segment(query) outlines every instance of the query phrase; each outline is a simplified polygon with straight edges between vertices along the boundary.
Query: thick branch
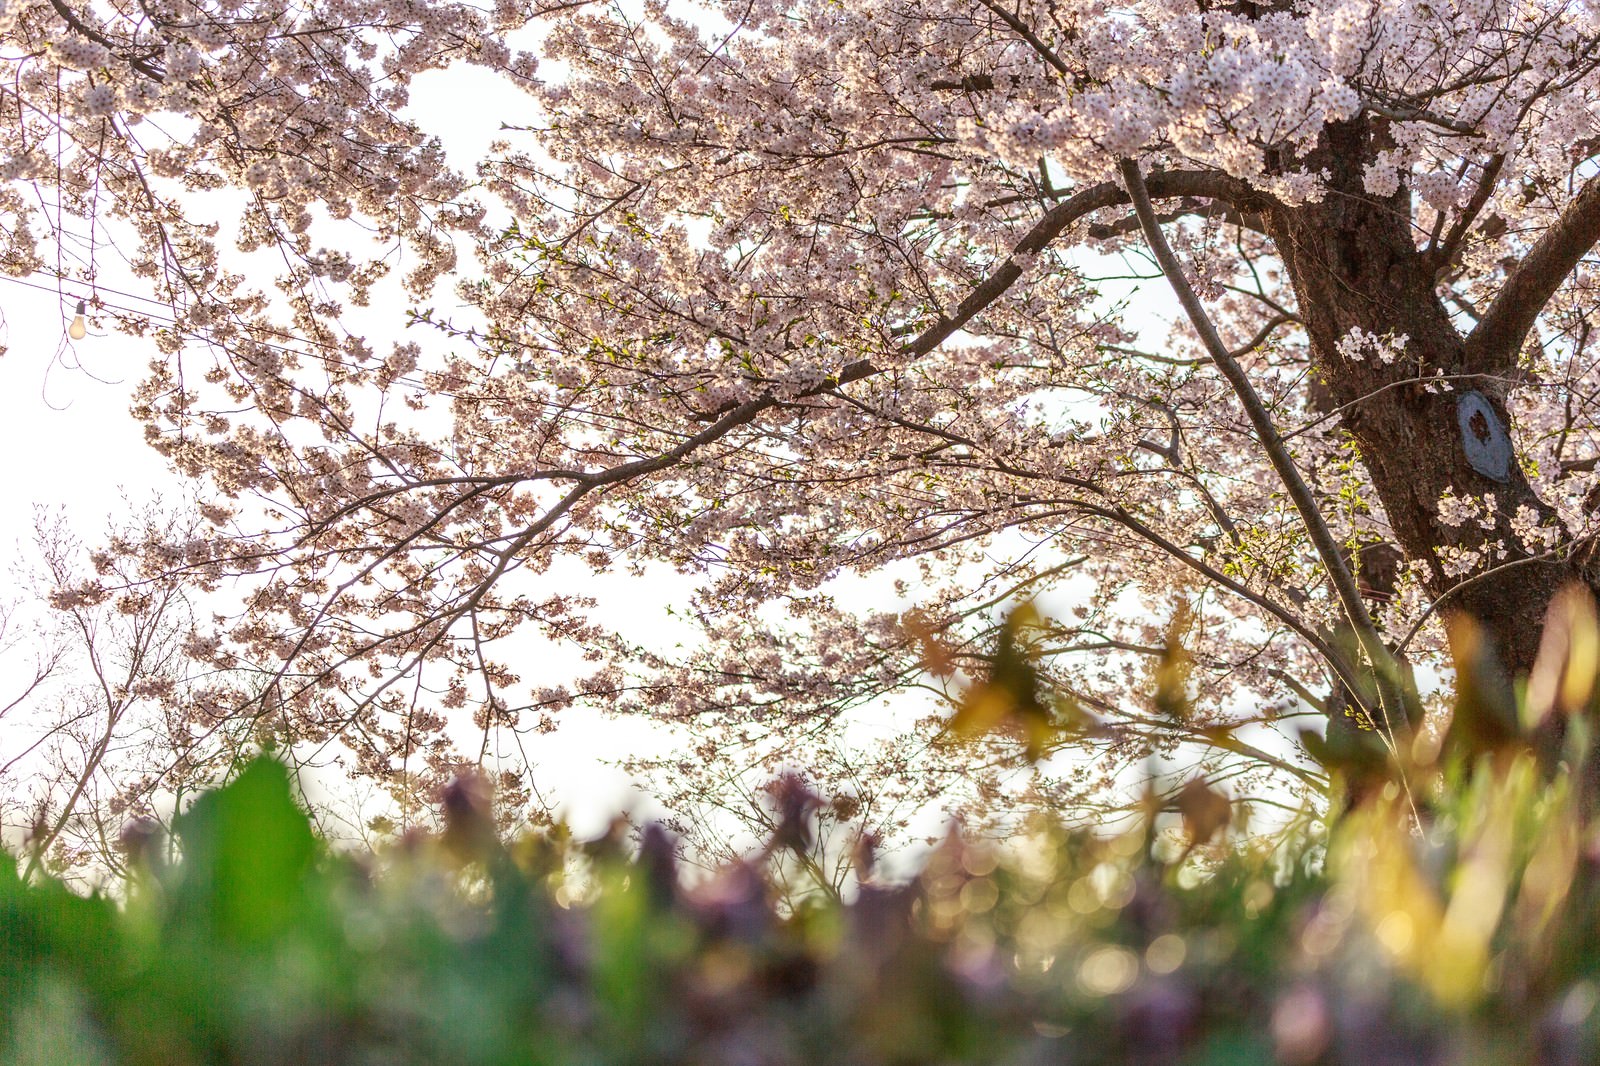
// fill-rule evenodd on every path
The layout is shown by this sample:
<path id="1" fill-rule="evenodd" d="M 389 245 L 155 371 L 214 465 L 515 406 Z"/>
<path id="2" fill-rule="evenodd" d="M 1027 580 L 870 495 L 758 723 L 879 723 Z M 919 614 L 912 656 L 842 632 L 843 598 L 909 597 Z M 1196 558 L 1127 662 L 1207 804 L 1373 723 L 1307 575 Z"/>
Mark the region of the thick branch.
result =
<path id="1" fill-rule="evenodd" d="M 139 56 L 123 54 L 123 46 L 116 41 L 89 25 L 79 18 L 63 0 L 50 0 L 52 8 L 78 33 L 100 44 L 127 62 L 130 66 L 156 81 L 163 81 L 165 77 L 164 71 Z"/>
<path id="2" fill-rule="evenodd" d="M 985 92 L 994 90 L 994 82 L 991 75 L 981 74 L 966 75 L 956 79 L 946 79 L 936 80 L 930 83 L 930 89 L 942 91 Z"/>
<path id="3" fill-rule="evenodd" d="M 1245 214 L 1233 208 L 1230 203 L 1219 200 L 1203 201 L 1187 198 L 1172 210 L 1164 213 L 1160 216 L 1163 223 L 1177 221 L 1184 218 L 1219 219 L 1263 235 L 1267 235 L 1260 213 Z M 1092 239 L 1107 240 L 1126 235 L 1140 233 L 1141 229 L 1137 217 L 1133 216 L 1109 223 L 1091 225 L 1088 229 L 1088 234 Z"/>
<path id="4" fill-rule="evenodd" d="M 1600 177 L 1591 178 L 1554 224 L 1515 267 L 1506 282 L 1467 340 L 1467 362 L 1476 373 L 1507 373 L 1514 369 L 1523 343 L 1544 307 L 1575 267 L 1600 239 Z"/>
<path id="5" fill-rule="evenodd" d="M 1016 257 L 1040 253 L 1073 224 L 1097 210 L 1130 203 L 1127 191 L 1108 181 L 1083 190 L 1052 206 L 1016 245 L 1011 256 L 972 290 L 948 316 L 942 316 L 901 349 L 902 358 L 918 358 L 930 353 L 1008 290 L 1023 274 Z M 1259 212 L 1273 203 L 1269 196 L 1232 177 L 1215 171 L 1156 172 L 1146 179 L 1147 194 L 1153 198 L 1200 197 L 1221 202 L 1239 212 Z M 838 374 L 800 396 L 816 395 L 874 375 L 882 370 L 867 358 L 848 363 Z M 739 406 L 732 402 L 699 416 L 704 422 L 716 419 Z"/>
<path id="6" fill-rule="evenodd" d="M 1007 11 L 992 0 L 979 0 L 980 3 L 999 18 L 1033 48 L 1036 53 L 1064 76 L 1071 77 L 1071 71 L 1067 64 L 1015 14 Z"/>
<path id="7" fill-rule="evenodd" d="M 1471 226 L 1488 201 L 1505 162 L 1504 153 L 1496 155 L 1484 166 L 1474 193 L 1466 207 L 1462 210 L 1442 243 L 1429 249 L 1428 255 L 1432 269 L 1440 273 L 1450 269 L 1462 242 Z"/>

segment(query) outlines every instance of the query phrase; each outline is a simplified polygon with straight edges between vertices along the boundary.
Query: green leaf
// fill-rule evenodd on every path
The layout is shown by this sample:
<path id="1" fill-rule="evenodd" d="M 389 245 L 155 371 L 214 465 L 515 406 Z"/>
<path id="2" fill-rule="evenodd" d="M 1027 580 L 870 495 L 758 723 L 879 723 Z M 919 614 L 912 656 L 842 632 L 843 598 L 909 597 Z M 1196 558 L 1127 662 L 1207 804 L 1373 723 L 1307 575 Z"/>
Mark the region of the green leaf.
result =
<path id="1" fill-rule="evenodd" d="M 257 758 L 227 787 L 201 797 L 176 825 L 185 858 L 181 892 L 222 938 L 255 946 L 274 939 L 294 926 L 303 909 L 304 882 L 316 855 L 316 841 L 307 818 L 294 801 L 287 769 L 273 759 Z"/>

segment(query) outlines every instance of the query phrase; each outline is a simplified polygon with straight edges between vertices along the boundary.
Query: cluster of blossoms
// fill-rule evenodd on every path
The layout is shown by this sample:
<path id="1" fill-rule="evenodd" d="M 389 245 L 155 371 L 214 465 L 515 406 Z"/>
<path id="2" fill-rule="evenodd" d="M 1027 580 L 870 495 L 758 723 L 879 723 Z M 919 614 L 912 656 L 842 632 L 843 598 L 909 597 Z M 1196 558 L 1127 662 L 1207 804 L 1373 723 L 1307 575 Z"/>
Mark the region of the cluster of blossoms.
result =
<path id="1" fill-rule="evenodd" d="M 78 34 L 70 34 L 53 41 L 48 53 L 60 66 L 70 70 L 87 71 L 107 66 L 111 60 L 111 52 L 103 45 Z"/>
<path id="2" fill-rule="evenodd" d="M 1563 537 L 1559 524 L 1543 518 L 1531 508 L 1524 505 L 1519 507 L 1511 519 L 1511 528 L 1519 543 L 1525 547 L 1540 552 L 1547 552 L 1556 549 L 1562 541 Z"/>
<path id="3" fill-rule="evenodd" d="M 1385 366 L 1391 364 L 1401 358 L 1411 338 L 1405 334 L 1386 334 L 1381 336 L 1358 327 L 1352 328 L 1339 342 L 1337 347 L 1338 353 L 1344 360 L 1359 361 L 1372 357 Z"/>
<path id="4" fill-rule="evenodd" d="M 1492 563 L 1498 554 L 1494 542 L 1476 547 L 1467 547 L 1452 545 L 1443 546 L 1437 551 L 1436 556 L 1445 574 L 1452 579 L 1461 579 L 1469 577 L 1479 570 L 1487 561 Z"/>
<path id="5" fill-rule="evenodd" d="M 82 100 L 85 113 L 92 118 L 105 118 L 110 116 L 115 109 L 118 101 L 118 93 L 114 86 L 102 83 L 85 88 Z"/>
<path id="6" fill-rule="evenodd" d="M 415 75 L 459 61 L 482 63 L 526 83 L 534 60 L 511 54 L 495 35 L 526 17 L 508 6 L 491 17 L 466 4 L 369 0 L 306 4 L 172 1 L 147 18 L 130 18 L 90 3 L 5 6 L 0 27 L 9 54 L 24 56 L 0 98 L 18 120 L 8 144 L 58 146 L 64 211 L 86 217 L 109 212 L 134 227 L 149 256 L 133 262 L 138 272 L 163 279 L 164 297 L 180 303 L 206 286 L 223 252 L 210 225 L 176 206 L 185 192 L 233 185 L 253 192 L 243 218 L 244 247 L 278 245 L 293 259 L 300 256 L 311 205 L 320 205 L 335 219 L 359 212 L 375 224 L 380 240 L 412 243 L 421 258 L 414 278 L 424 288 L 449 266 L 439 230 L 453 226 L 474 233 L 471 211 L 461 211 L 465 179 L 441 164 L 427 137 L 403 113 Z M 14 268 L 37 259 L 48 228 L 21 225 L 7 229 L 7 260 Z M 179 122 L 133 133 L 146 115 L 180 115 Z M 3 176 L 8 181 L 34 176 L 12 165 Z"/>
<path id="7" fill-rule="evenodd" d="M 1459 528 L 1469 523 L 1473 523 L 1488 531 L 1496 528 L 1498 507 L 1493 492 L 1480 497 L 1462 496 L 1447 493 L 1438 500 L 1437 516 L 1440 523 L 1450 528 Z"/>

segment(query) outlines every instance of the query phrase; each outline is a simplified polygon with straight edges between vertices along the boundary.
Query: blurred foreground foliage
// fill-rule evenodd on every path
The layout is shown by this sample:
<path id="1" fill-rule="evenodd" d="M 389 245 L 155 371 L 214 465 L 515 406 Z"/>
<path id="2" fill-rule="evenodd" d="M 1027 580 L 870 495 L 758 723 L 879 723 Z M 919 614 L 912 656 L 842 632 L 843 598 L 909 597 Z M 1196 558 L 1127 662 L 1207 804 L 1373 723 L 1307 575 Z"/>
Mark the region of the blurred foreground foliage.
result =
<path id="1" fill-rule="evenodd" d="M 175 846 L 131 833 L 136 873 L 121 901 L 77 895 L 55 882 L 24 883 L 14 862 L 0 860 L 0 1061 L 9 1064 L 594 1064 L 1025 1063 L 1112 1064 L 1576 1064 L 1600 1061 L 1600 840 L 1590 755 L 1599 644 L 1591 605 L 1570 600 L 1547 628 L 1547 653 L 1533 676 L 1514 688 L 1476 661 L 1461 662 L 1453 720 L 1315 750 L 1347 798 L 1331 817 L 1308 812 L 1276 837 L 1230 840 L 1227 799 L 1198 780 L 1113 831 L 1035 820 L 998 845 L 949 837 L 908 881 L 876 883 L 865 860 L 856 892 L 779 900 L 767 875 L 786 849 L 804 849 L 814 803 L 789 795 L 783 824 L 762 856 L 698 877 L 683 872 L 663 831 L 577 843 L 558 830 L 502 844 L 482 789 L 467 781 L 445 800 L 449 823 L 439 836 L 409 836 L 374 854 L 338 854 L 317 841 L 280 764 L 261 758 L 179 817 Z M 1031 685 L 1019 684 L 1029 750 L 1048 711 Z M 979 689 L 982 719 L 1002 724 L 1015 713 L 995 704 L 1003 677 Z M 1457 654 L 1473 655 L 1472 634 L 1461 634 Z"/>

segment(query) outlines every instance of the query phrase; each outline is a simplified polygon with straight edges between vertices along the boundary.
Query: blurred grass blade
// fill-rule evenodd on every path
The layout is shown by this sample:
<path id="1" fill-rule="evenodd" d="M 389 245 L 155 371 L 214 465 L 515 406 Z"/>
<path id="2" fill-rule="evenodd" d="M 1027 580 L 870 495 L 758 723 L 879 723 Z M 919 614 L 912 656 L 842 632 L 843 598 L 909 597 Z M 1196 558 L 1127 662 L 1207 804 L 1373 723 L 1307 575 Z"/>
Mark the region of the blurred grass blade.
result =
<path id="1" fill-rule="evenodd" d="M 1536 729 L 1553 713 L 1571 717 L 1587 708 L 1593 698 L 1597 673 L 1600 669 L 1600 627 L 1597 623 L 1594 598 L 1587 588 L 1574 584 L 1563 588 L 1552 601 L 1548 610 L 1537 659 L 1529 679 L 1526 699 L 1523 708 L 1523 727 L 1530 731 Z"/>

